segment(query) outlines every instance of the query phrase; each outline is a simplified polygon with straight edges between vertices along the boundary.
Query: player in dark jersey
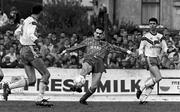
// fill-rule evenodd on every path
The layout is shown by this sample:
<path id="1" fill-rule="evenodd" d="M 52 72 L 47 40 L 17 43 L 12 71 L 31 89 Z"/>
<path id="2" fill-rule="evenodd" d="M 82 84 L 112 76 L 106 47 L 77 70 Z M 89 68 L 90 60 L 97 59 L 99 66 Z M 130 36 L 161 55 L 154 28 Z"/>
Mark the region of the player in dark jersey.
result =
<path id="1" fill-rule="evenodd" d="M 105 58 L 109 52 L 124 52 L 130 54 L 134 54 L 130 51 L 125 49 L 111 44 L 105 41 L 102 41 L 103 31 L 103 29 L 101 28 L 97 28 L 95 32 L 94 31 L 94 35 L 92 38 L 88 38 L 83 41 L 79 44 L 68 49 L 66 49 L 66 52 L 71 52 L 75 50 L 80 49 L 84 47 L 86 48 L 86 52 L 84 56 L 84 59 L 82 64 L 82 68 L 80 74 L 82 76 L 85 78 L 86 75 L 92 73 L 92 82 L 90 87 L 86 93 L 80 98 L 80 103 L 83 104 L 87 105 L 87 101 L 86 103 L 87 98 L 91 96 L 96 90 L 97 87 L 100 82 L 101 77 L 103 72 L 105 72 L 105 68 L 104 63 Z M 76 87 L 75 85 L 71 87 L 70 90 L 80 92 L 82 92 L 81 87 Z"/>

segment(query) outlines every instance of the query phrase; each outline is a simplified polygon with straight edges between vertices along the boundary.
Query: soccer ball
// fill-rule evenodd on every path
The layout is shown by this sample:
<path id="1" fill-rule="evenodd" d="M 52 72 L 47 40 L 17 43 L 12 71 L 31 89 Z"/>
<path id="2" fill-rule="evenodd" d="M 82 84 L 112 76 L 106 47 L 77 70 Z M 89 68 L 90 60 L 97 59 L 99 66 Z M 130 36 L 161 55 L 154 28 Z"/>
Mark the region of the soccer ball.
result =
<path id="1" fill-rule="evenodd" d="M 77 87 L 82 87 L 85 83 L 86 80 L 85 80 L 84 76 L 78 75 L 80 76 L 75 77 L 74 81 L 74 85 Z"/>

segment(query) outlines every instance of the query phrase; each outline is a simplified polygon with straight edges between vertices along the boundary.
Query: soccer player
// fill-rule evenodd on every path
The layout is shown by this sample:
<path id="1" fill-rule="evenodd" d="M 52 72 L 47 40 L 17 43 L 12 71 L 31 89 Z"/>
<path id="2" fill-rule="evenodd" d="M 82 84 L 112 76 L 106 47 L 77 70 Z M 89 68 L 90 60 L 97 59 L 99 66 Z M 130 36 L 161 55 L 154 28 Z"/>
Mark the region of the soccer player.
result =
<path id="1" fill-rule="evenodd" d="M 40 56 L 39 49 L 40 45 L 38 41 L 38 31 L 37 33 L 38 25 L 39 25 L 38 20 L 42 14 L 43 8 L 41 5 L 35 5 L 32 9 L 32 14 L 23 21 L 23 25 L 18 28 L 17 29 L 15 32 L 16 34 L 14 35 L 19 35 L 20 37 L 19 41 L 22 46 L 20 53 L 24 67 L 27 77 L 28 78 L 23 78 L 16 82 L 10 84 L 6 83 L 3 86 L 3 96 L 6 101 L 7 101 L 9 93 L 10 95 L 10 90 L 16 88 L 23 87 L 31 85 L 35 85 L 36 79 L 35 72 L 35 68 L 42 76 L 39 86 L 39 94 L 37 97 L 36 105 L 45 106 L 50 106 L 53 104 L 50 104 L 47 100 L 43 98 L 46 88 L 49 82 L 49 80 L 50 74 L 45 65 L 43 61 Z"/>
<path id="2" fill-rule="evenodd" d="M 81 68 L 80 76 L 83 76 L 85 79 L 85 76 L 91 73 L 92 73 L 92 80 L 90 88 L 87 91 L 80 99 L 80 101 L 79 101 L 81 104 L 88 105 L 88 103 L 86 101 L 96 90 L 100 81 L 101 77 L 103 72 L 105 72 L 105 68 L 104 63 L 105 58 L 109 52 L 124 52 L 130 54 L 134 54 L 130 51 L 125 49 L 111 44 L 105 41 L 102 41 L 103 33 L 103 29 L 99 27 L 96 29 L 92 38 L 88 38 L 83 41 L 79 44 L 68 49 L 66 49 L 66 52 L 71 52 L 78 49 L 85 48 L 86 50 L 86 54 L 85 52 L 84 59 L 82 65 L 82 70 Z M 82 91 L 81 87 L 78 87 L 74 85 L 70 89 L 71 91 L 82 92 Z"/>
<path id="3" fill-rule="evenodd" d="M 145 104 L 146 102 L 146 100 L 152 91 L 155 84 L 159 82 L 162 78 L 159 68 L 160 62 L 161 64 L 159 57 L 162 54 L 160 53 L 166 54 L 168 51 L 167 45 L 165 39 L 162 34 L 158 33 L 157 30 L 158 20 L 155 18 L 150 18 L 149 21 L 150 31 L 143 35 L 142 39 L 140 43 L 139 52 L 140 58 L 141 56 L 141 61 L 146 62 L 147 66 L 147 68 L 150 72 L 150 77 L 148 78 L 147 79 L 143 85 L 137 90 L 136 95 L 137 99 L 140 99 L 140 104 Z M 145 95 L 141 97 L 140 97 L 142 93 L 145 89 Z"/>

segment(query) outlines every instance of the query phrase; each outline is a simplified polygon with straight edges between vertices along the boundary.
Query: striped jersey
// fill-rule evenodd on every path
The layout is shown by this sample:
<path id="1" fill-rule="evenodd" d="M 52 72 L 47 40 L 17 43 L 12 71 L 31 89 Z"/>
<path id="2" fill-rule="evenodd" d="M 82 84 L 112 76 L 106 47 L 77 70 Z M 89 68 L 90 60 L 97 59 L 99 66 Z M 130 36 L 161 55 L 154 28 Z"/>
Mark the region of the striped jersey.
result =
<path id="1" fill-rule="evenodd" d="M 105 58 L 109 52 L 115 52 L 119 53 L 121 52 L 125 52 L 129 51 L 121 47 L 114 45 L 111 44 L 105 41 L 97 40 L 93 38 L 88 38 L 86 39 L 79 44 L 68 49 L 66 50 L 69 51 L 73 51 L 84 47 L 86 48 L 86 52 L 84 56 L 84 58 L 91 57 L 99 57 L 103 59 L 105 59 Z"/>
<path id="2" fill-rule="evenodd" d="M 149 32 L 145 34 L 144 35 L 141 40 L 141 42 L 139 48 L 139 55 L 144 54 L 145 56 L 152 57 L 157 57 L 161 55 L 161 52 L 167 52 L 168 49 L 165 39 L 162 34 L 158 33 L 155 34 L 155 35 Z"/>

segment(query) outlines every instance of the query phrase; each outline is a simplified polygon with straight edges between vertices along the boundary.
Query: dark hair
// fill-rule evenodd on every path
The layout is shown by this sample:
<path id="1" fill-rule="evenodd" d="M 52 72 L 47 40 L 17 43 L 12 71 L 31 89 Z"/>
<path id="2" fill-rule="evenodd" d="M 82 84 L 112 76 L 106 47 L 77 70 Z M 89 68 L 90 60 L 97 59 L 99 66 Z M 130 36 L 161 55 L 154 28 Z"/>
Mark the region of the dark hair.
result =
<path id="1" fill-rule="evenodd" d="M 100 29 L 100 30 L 104 31 L 104 28 L 101 26 L 97 26 L 96 29 Z"/>
<path id="2" fill-rule="evenodd" d="M 158 24 L 158 20 L 155 18 L 153 17 L 149 19 L 149 23 L 151 21 L 157 22 L 155 23 Z"/>
<path id="3" fill-rule="evenodd" d="M 43 6 L 41 5 L 37 5 L 33 6 L 32 10 L 32 14 L 38 14 L 43 10 Z"/>

